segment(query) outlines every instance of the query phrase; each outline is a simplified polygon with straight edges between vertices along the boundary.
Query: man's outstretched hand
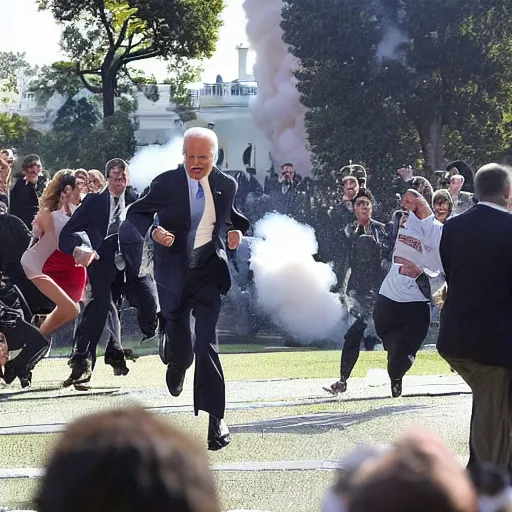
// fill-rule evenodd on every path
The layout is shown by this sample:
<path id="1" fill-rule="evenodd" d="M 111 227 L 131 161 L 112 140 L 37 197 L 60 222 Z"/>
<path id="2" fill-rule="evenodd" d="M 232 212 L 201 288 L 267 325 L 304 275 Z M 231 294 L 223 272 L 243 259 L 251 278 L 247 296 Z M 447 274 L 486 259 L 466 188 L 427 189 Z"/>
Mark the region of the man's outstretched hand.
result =
<path id="1" fill-rule="evenodd" d="M 174 234 L 166 230 L 160 226 L 158 226 L 153 230 L 152 235 L 152 239 L 157 243 L 165 247 L 170 247 L 173 245 L 175 238 Z"/>

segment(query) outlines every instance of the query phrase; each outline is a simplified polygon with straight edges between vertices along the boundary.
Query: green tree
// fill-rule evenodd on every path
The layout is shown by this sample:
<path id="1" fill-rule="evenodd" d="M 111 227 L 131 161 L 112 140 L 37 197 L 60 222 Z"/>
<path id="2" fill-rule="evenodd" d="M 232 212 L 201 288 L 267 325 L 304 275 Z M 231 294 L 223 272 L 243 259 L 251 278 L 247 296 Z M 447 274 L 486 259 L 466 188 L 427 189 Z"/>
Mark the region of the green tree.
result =
<path id="1" fill-rule="evenodd" d="M 26 53 L 0 52 L 0 91 L 5 92 L 12 92 L 20 95 L 19 85 L 34 75 L 37 71 L 37 67 L 32 67 L 26 59 Z"/>
<path id="2" fill-rule="evenodd" d="M 170 101 L 174 106 L 174 110 L 184 124 L 198 118 L 196 114 L 198 106 L 195 102 L 195 99 L 188 86 L 193 83 L 199 82 L 203 70 L 201 66 L 186 59 L 174 58 L 170 60 L 167 69 L 169 76 L 164 82 L 170 85 Z"/>
<path id="3" fill-rule="evenodd" d="M 121 158 L 127 161 L 131 159 L 135 153 L 136 147 L 135 131 L 136 127 L 133 123 L 130 115 L 126 112 L 119 110 L 115 114 L 104 119 L 101 125 L 96 128 L 81 142 L 78 157 L 81 166 L 90 169 L 92 168 L 103 169 L 107 161 L 115 157 Z"/>
<path id="4" fill-rule="evenodd" d="M 163 58 L 200 59 L 210 57 L 214 50 L 221 22 L 219 17 L 224 5 L 222 0 L 38 0 L 39 8 L 50 10 L 57 21 L 65 25 L 60 45 L 73 62 L 78 76 L 90 91 L 103 95 L 103 113 L 106 118 L 115 112 L 115 96 L 120 94 L 119 85 L 120 74 L 130 78 L 129 65 L 134 62 L 152 58 Z M 99 82 L 94 84 L 93 78 Z"/>
<path id="5" fill-rule="evenodd" d="M 80 158 L 81 147 L 84 141 L 94 130 L 100 118 L 99 114 L 95 105 L 89 102 L 85 97 L 78 100 L 69 98 L 59 110 L 51 131 L 43 135 L 41 142 L 41 152 L 44 156 L 46 166 L 51 169 L 56 170 L 63 168 L 76 168 L 84 166 Z"/>
<path id="6" fill-rule="evenodd" d="M 23 143 L 29 132 L 30 126 L 29 121 L 25 118 L 17 114 L 7 113 L 0 113 L 0 148 L 11 148 L 16 147 Z"/>
<path id="7" fill-rule="evenodd" d="M 427 5 L 416 0 L 322 0 L 312 3 L 307 0 L 287 0 L 283 11 L 285 40 L 303 65 L 297 75 L 304 104 L 308 107 L 307 126 L 312 149 L 320 163 L 332 163 L 349 158 L 366 162 L 372 169 L 387 165 L 390 172 L 397 164 L 414 163 L 421 151 L 427 173 L 443 167 L 445 145 L 454 155 L 477 159 L 493 153 L 503 146 L 506 129 L 501 126 L 505 113 L 510 110 L 510 83 L 512 68 L 512 29 L 509 24 L 512 6 L 504 0 L 433 0 Z"/>
<path id="8" fill-rule="evenodd" d="M 76 67 L 73 63 L 64 61 L 54 62 L 51 66 L 43 66 L 35 78 L 31 82 L 29 88 L 30 92 L 34 93 L 38 105 L 44 107 L 52 96 L 57 93 L 66 98 L 71 98 L 83 88 L 83 84 L 76 72 Z"/>

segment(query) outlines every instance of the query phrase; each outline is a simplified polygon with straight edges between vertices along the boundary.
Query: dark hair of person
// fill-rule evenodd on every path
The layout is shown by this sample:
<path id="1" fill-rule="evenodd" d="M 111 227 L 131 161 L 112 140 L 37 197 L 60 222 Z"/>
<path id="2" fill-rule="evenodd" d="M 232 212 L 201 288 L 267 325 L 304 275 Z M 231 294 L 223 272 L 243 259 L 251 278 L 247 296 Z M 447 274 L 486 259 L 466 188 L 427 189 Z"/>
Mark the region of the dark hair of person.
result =
<path id="1" fill-rule="evenodd" d="M 412 178 L 408 188 L 415 190 L 421 194 L 428 203 L 429 205 L 432 204 L 433 192 L 434 194 L 433 188 L 429 181 L 425 178 L 421 176 L 416 176 Z"/>
<path id="2" fill-rule="evenodd" d="M 446 481 L 447 476 L 453 476 L 449 471 L 445 474 L 446 466 L 432 456 L 410 443 L 402 443 L 400 447 L 395 448 L 394 452 L 388 456 L 384 456 L 376 469 L 355 486 L 349 498 L 348 511 L 353 512 L 377 511 L 382 512 L 477 512 L 476 503 L 468 496 L 461 497 L 459 490 L 460 482 L 456 481 Z M 462 484 L 469 487 L 469 481 Z"/>
<path id="3" fill-rule="evenodd" d="M 478 170 L 475 176 L 475 193 L 479 201 L 489 200 L 503 197 L 505 190 L 511 183 L 511 173 L 509 168 L 498 164 L 493 163 L 484 166 Z"/>
<path id="4" fill-rule="evenodd" d="M 24 159 L 22 163 L 22 170 L 24 171 L 26 170 L 34 163 L 40 162 L 40 157 L 36 154 L 28 154 Z"/>
<path id="5" fill-rule="evenodd" d="M 114 158 L 107 162 L 105 169 L 105 175 L 108 179 L 110 176 L 110 172 L 113 168 L 118 167 L 123 170 L 128 170 L 128 165 L 123 159 L 119 158 Z"/>
<path id="6" fill-rule="evenodd" d="M 283 169 L 288 166 L 289 167 L 295 168 L 294 167 L 292 163 L 285 163 L 281 165 L 281 169 Z"/>
<path id="7" fill-rule="evenodd" d="M 352 202 L 355 206 L 356 201 L 361 198 L 367 198 L 371 203 L 372 207 L 375 207 L 376 203 L 373 194 L 368 189 L 360 188 L 358 192 L 352 201 Z"/>
<path id="8" fill-rule="evenodd" d="M 205 451 L 193 440 L 172 426 L 169 422 L 156 417 L 141 408 L 135 407 L 101 412 L 86 416 L 72 423 L 63 434 L 50 457 L 46 472 L 35 500 L 38 512 L 139 512 L 143 511 L 160 512 L 220 512 L 220 506 L 213 477 Z"/>
<path id="9" fill-rule="evenodd" d="M 435 192 L 434 192 L 432 200 L 432 206 L 436 205 L 435 204 L 447 202 L 449 205 L 448 216 L 450 216 L 452 212 L 454 205 L 451 195 L 448 190 L 444 189 L 440 189 Z"/>

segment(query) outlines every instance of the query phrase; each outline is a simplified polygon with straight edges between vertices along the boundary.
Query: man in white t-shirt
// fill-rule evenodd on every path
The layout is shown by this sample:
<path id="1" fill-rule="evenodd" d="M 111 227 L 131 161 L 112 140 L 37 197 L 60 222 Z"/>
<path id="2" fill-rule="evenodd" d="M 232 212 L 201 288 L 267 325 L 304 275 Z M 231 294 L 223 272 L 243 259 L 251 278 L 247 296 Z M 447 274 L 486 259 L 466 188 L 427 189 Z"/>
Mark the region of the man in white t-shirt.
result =
<path id="1" fill-rule="evenodd" d="M 442 266 L 439 254 L 439 247 L 443 225 L 436 220 L 426 200 L 416 190 L 408 190 L 400 203 L 409 213 L 404 215 L 401 222 L 392 259 L 392 265 L 380 288 L 373 315 L 376 332 L 388 353 L 388 371 L 391 381 L 392 397 L 399 397 L 402 392 L 402 379 L 413 363 L 417 352 L 427 336 L 430 324 L 430 305 L 432 292 L 431 287 L 439 284 L 442 279 Z"/>

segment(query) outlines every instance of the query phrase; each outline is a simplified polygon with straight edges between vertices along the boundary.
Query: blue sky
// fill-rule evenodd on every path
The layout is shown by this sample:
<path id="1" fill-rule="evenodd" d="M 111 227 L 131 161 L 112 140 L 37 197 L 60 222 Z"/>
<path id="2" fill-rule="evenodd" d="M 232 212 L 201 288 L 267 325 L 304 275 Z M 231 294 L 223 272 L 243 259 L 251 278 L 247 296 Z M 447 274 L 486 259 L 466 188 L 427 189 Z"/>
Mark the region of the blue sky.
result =
<path id="1" fill-rule="evenodd" d="M 38 12 L 35 0 L 0 0 L 2 7 L 3 22 L 0 32 L 0 50 L 5 51 L 26 52 L 28 60 L 33 64 L 49 64 L 64 57 L 60 52 L 58 44 L 61 30 L 49 12 Z M 225 81 L 230 81 L 238 77 L 238 64 L 236 46 L 241 43 L 246 44 L 247 40 L 245 32 L 245 16 L 242 6 L 243 0 L 226 0 L 227 6 L 223 13 L 224 25 L 221 30 L 216 52 L 212 59 L 203 63 L 204 70 L 203 81 L 214 82 L 217 74 L 221 74 Z M 162 79 L 165 75 L 165 66 L 155 61 L 147 61 L 143 64 L 136 65 Z M 252 58 L 248 63 L 252 66 Z"/>

